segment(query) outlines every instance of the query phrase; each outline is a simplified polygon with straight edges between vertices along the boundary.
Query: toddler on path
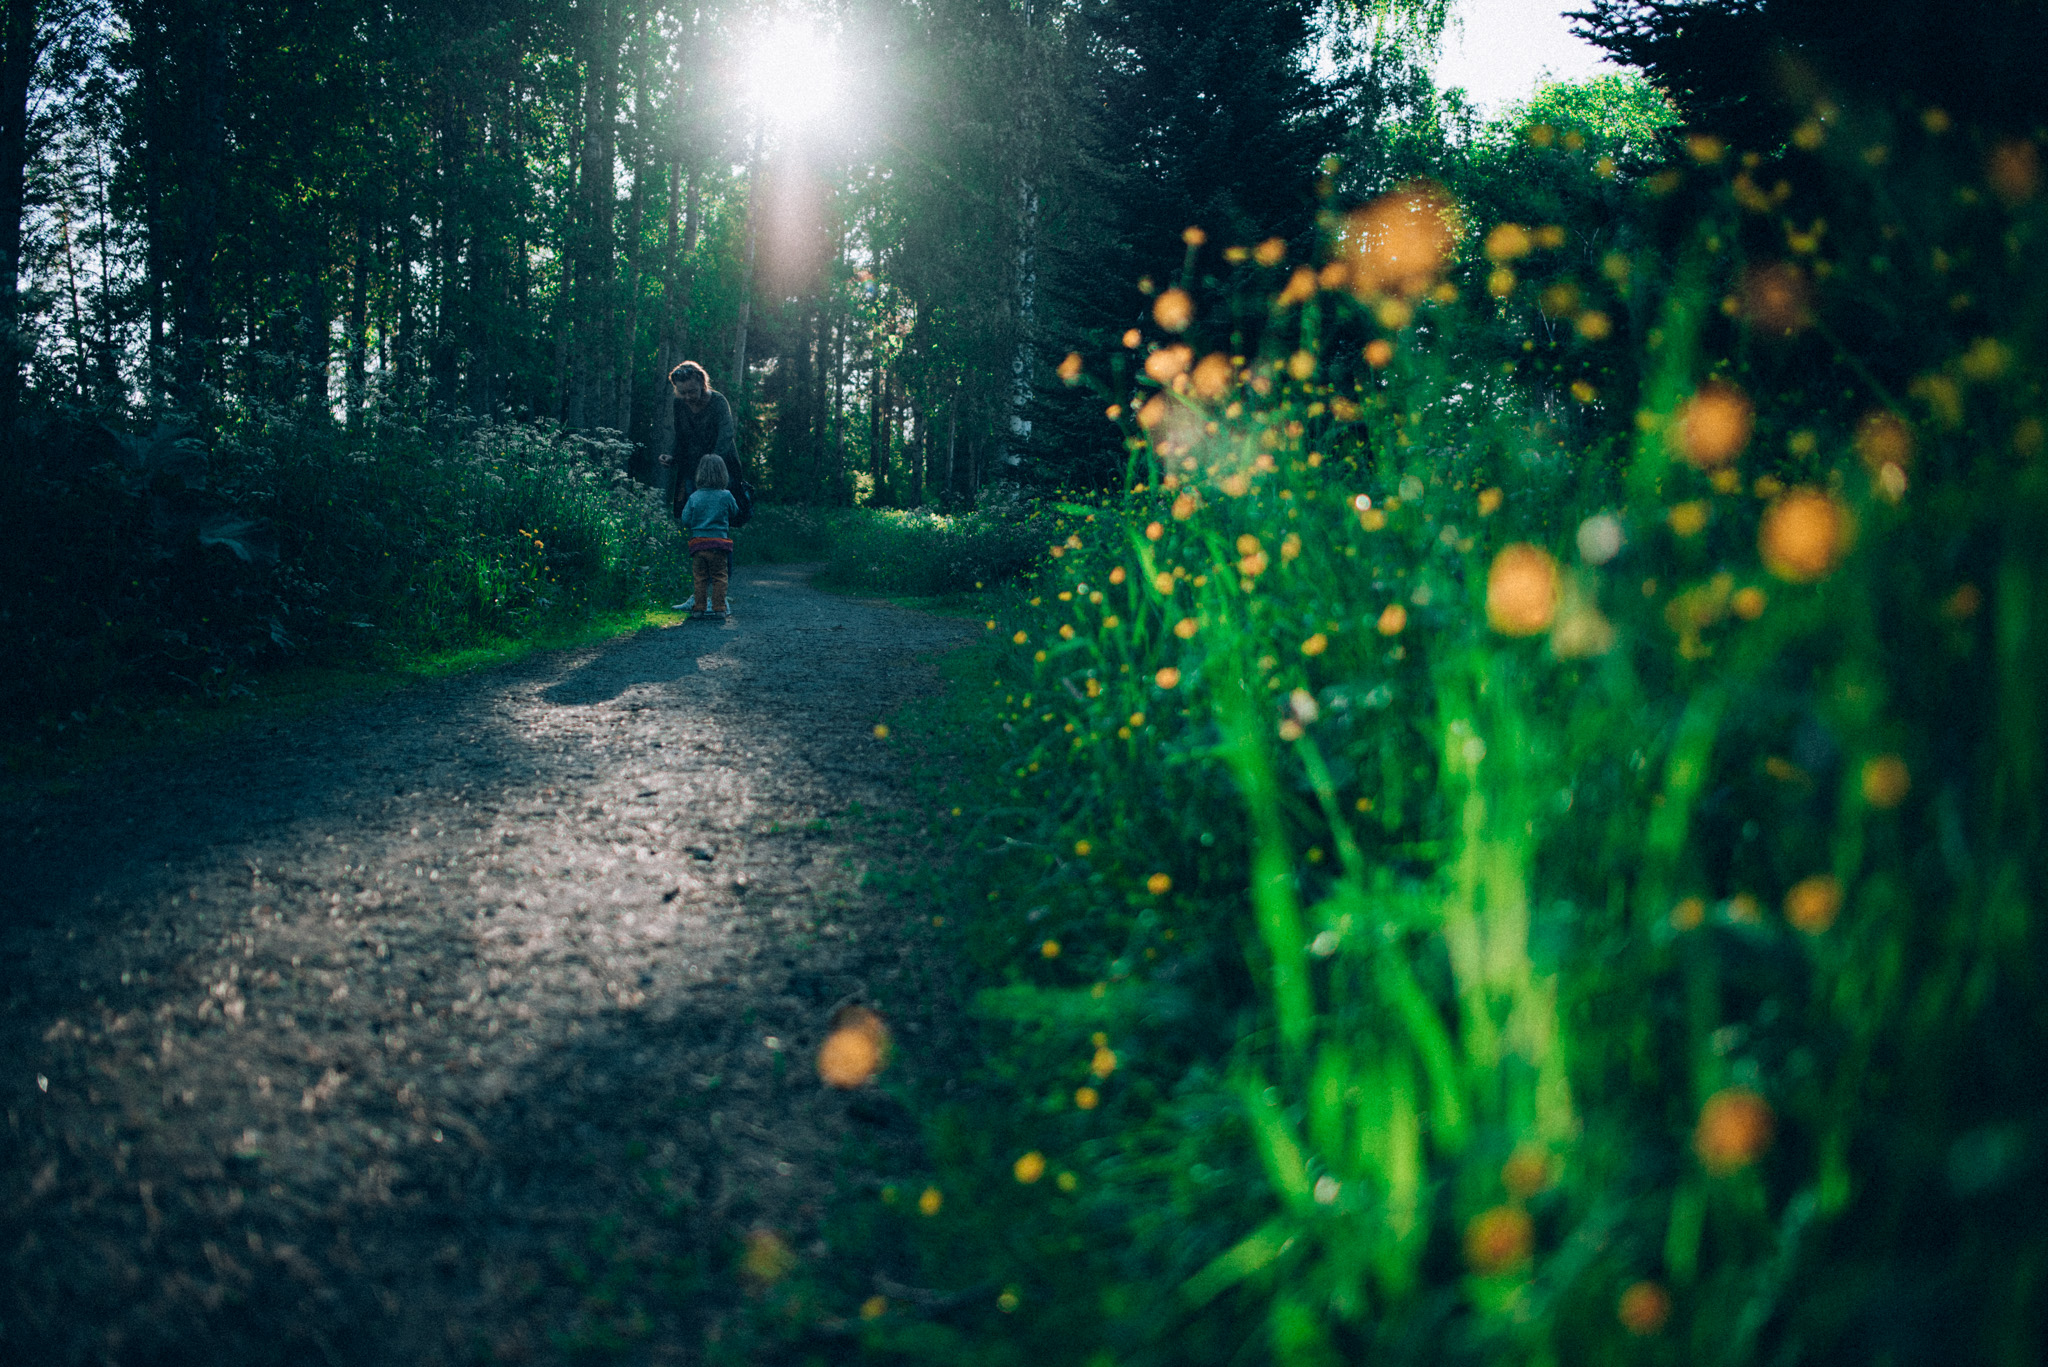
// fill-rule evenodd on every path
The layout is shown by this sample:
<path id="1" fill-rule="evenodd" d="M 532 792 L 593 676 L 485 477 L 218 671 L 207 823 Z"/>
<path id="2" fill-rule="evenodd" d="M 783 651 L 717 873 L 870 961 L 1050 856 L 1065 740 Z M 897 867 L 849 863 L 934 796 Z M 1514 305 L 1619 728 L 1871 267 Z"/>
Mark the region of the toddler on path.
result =
<path id="1" fill-rule="evenodd" d="M 730 520 L 738 511 L 737 501 L 729 490 L 729 478 L 725 462 L 717 455 L 707 454 L 699 462 L 695 476 L 695 488 L 681 510 L 680 521 L 688 531 L 693 580 L 692 615 L 724 619 L 733 545 Z"/>

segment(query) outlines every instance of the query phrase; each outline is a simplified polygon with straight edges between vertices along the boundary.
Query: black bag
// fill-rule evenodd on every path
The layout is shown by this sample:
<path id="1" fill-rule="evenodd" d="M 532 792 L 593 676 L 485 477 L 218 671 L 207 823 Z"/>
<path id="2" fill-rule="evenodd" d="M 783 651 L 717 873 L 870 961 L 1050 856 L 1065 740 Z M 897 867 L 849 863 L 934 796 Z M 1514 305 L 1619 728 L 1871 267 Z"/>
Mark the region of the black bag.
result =
<path id="1" fill-rule="evenodd" d="M 729 525 L 734 528 L 743 527 L 750 519 L 753 508 L 753 490 L 749 482 L 742 478 L 736 484 L 731 491 L 737 505 L 737 510 L 729 519 Z"/>

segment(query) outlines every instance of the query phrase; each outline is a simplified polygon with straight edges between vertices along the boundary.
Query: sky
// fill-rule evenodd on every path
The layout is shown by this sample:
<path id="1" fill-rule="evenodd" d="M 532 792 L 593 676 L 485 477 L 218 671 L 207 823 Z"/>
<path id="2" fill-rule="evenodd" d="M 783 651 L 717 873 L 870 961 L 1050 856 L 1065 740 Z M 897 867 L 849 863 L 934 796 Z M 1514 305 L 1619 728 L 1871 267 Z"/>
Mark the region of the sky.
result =
<path id="1" fill-rule="evenodd" d="M 1545 74 L 1561 80 L 1616 73 L 1620 68 L 1603 62 L 1602 51 L 1572 35 L 1565 11 L 1586 8 L 1582 0 L 1455 0 L 1453 29 L 1446 34 L 1436 79 L 1440 87 L 1463 86 L 1474 102 L 1492 114 L 1504 103 L 1528 97 Z"/>

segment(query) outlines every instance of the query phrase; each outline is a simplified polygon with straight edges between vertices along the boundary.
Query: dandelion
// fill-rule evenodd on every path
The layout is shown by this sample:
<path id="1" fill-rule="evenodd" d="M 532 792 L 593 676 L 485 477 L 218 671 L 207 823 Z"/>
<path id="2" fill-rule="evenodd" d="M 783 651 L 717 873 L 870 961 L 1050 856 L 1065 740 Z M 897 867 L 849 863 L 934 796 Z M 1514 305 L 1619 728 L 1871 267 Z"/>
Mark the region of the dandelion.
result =
<path id="1" fill-rule="evenodd" d="M 1122 345 L 1127 349 L 1135 349 L 1142 343 L 1142 333 L 1136 328 L 1130 328 L 1123 333 L 1121 339 Z"/>
<path id="2" fill-rule="evenodd" d="M 1884 754 L 1866 760 L 1861 769 L 1860 786 L 1864 800 L 1870 805 L 1881 810 L 1893 810 L 1903 802 L 1910 789 L 1910 772 L 1904 760 L 1895 754 Z"/>
<path id="3" fill-rule="evenodd" d="M 1575 329 L 1582 338 L 1589 341 L 1601 341 L 1612 333 L 1612 321 L 1606 313 L 1598 310 L 1588 310 L 1579 314 L 1574 322 Z"/>
<path id="4" fill-rule="evenodd" d="M 1587 381 L 1581 379 L 1573 382 L 1569 387 L 1569 391 L 1575 400 L 1582 404 L 1590 404 L 1598 399 L 1598 389 Z"/>
<path id="5" fill-rule="evenodd" d="M 1849 510 L 1836 498 L 1815 488 L 1794 488 L 1773 501 L 1765 513 L 1759 529 L 1759 551 L 1766 568 L 1777 577 L 1793 583 L 1814 583 L 1831 574 L 1847 551 L 1854 535 Z"/>
<path id="6" fill-rule="evenodd" d="M 1044 1175 L 1047 1165 L 1043 1155 L 1036 1151 L 1031 1151 L 1018 1158 L 1013 1166 L 1014 1177 L 1019 1183 L 1027 1185 L 1035 1184 Z"/>
<path id="7" fill-rule="evenodd" d="M 1317 358 L 1313 352 L 1303 349 L 1294 352 L 1289 358 L 1287 368 L 1291 377 L 1298 381 L 1305 381 L 1314 374 L 1317 362 Z"/>
<path id="8" fill-rule="evenodd" d="M 1559 599 L 1559 577 L 1556 563 L 1548 553 L 1528 543 L 1516 543 L 1504 548 L 1494 559 L 1487 580 L 1487 614 L 1490 625 L 1504 636 L 1530 636 L 1546 630 L 1556 615 Z"/>
<path id="9" fill-rule="evenodd" d="M 1168 408 L 1163 396 L 1155 394 L 1138 410 L 1137 419 L 1141 428 L 1148 431 L 1158 426 L 1166 419 Z"/>
<path id="10" fill-rule="evenodd" d="M 1156 872 L 1148 878 L 1146 886 L 1148 892 L 1155 896 L 1165 895 L 1172 888 L 1172 880 L 1169 874 L 1163 872 Z"/>
<path id="11" fill-rule="evenodd" d="M 1319 656 L 1327 650 L 1329 643 L 1327 636 L 1323 633 L 1319 632 L 1312 635 L 1301 643 L 1300 650 L 1304 656 L 1313 657 Z"/>
<path id="12" fill-rule="evenodd" d="M 1814 875 L 1800 881 L 1789 890 L 1784 900 L 1784 912 L 1787 922 L 1802 933 L 1813 935 L 1824 933 L 1836 920 L 1842 901 L 1842 889 L 1838 880 L 1830 875 Z"/>
<path id="13" fill-rule="evenodd" d="M 1069 624 L 1063 624 L 1060 628 L 1058 633 L 1062 640 L 1070 640 L 1074 639 L 1075 633 L 1074 628 Z"/>
<path id="14" fill-rule="evenodd" d="M 1278 307 L 1284 308 L 1313 298 L 1319 286 L 1316 273 L 1304 265 L 1296 269 L 1276 301 Z"/>
<path id="15" fill-rule="evenodd" d="M 1254 248 L 1252 255 L 1257 264 L 1269 268 L 1280 264 L 1284 261 L 1286 253 L 1286 242 L 1277 236 L 1263 241 Z"/>
<path id="16" fill-rule="evenodd" d="M 1060 955 L 1062 947 L 1058 941 L 1053 939 L 1046 939 L 1039 948 L 1042 957 L 1048 960 L 1055 959 Z"/>
<path id="17" fill-rule="evenodd" d="M 1364 358 L 1370 366 L 1376 369 L 1382 369 L 1389 365 L 1393 357 L 1393 345 L 1382 337 L 1369 342 L 1363 351 Z"/>
<path id="18" fill-rule="evenodd" d="M 1100 1094 L 1095 1088 L 1085 1085 L 1076 1089 L 1073 1095 L 1074 1103 L 1077 1109 L 1090 1112 L 1100 1104 Z M 1071 1190 L 1062 1182 L 1062 1190 Z"/>
<path id="19" fill-rule="evenodd" d="M 943 1197 L 941 1191 L 935 1186 L 928 1186 L 919 1197 L 918 1208 L 921 1214 L 928 1217 L 935 1216 L 943 1207 Z"/>
<path id="20" fill-rule="evenodd" d="M 1511 1206 L 1499 1206 L 1484 1212 L 1472 1219 L 1466 1226 L 1464 1248 L 1468 1264 L 1478 1275 L 1491 1276 L 1516 1270 L 1528 1261 L 1533 1250 L 1534 1231 L 1532 1221 L 1526 1212 Z"/>
<path id="21" fill-rule="evenodd" d="M 1166 666 L 1161 668 L 1155 673 L 1154 682 L 1161 690 L 1173 690 L 1181 680 L 1181 672 L 1173 666 Z"/>
<path id="22" fill-rule="evenodd" d="M 1660 1332 L 1667 1322 L 1671 1312 L 1670 1294 L 1658 1283 L 1646 1280 L 1633 1283 L 1624 1290 L 1617 1303 L 1617 1318 L 1630 1335 L 1647 1338 Z"/>
<path id="23" fill-rule="evenodd" d="M 1183 493 L 1175 499 L 1171 509 L 1171 514 L 1176 521 L 1187 521 L 1197 509 L 1198 501 L 1192 493 Z"/>
<path id="24" fill-rule="evenodd" d="M 1682 899 L 1674 905 L 1669 915 L 1669 921 L 1673 928 L 1681 932 L 1696 929 L 1704 922 L 1705 908 L 1705 901 L 1696 895 Z"/>
<path id="25" fill-rule="evenodd" d="M 1105 1045 L 1098 1045 L 1091 1059 L 1090 1070 L 1097 1078 L 1106 1079 L 1113 1073 L 1118 1065 L 1117 1055 Z"/>
<path id="26" fill-rule="evenodd" d="M 1029 638 L 1026 632 L 1019 630 L 1013 635 L 1012 640 L 1014 644 L 1019 645 L 1026 644 Z"/>
<path id="27" fill-rule="evenodd" d="M 1144 533 L 1148 541 L 1157 542 L 1162 538 L 1165 530 L 1162 523 L 1155 520 L 1147 524 Z"/>
<path id="28" fill-rule="evenodd" d="M 1505 298 L 1513 294 L 1519 282 L 1515 272 L 1504 266 L 1498 266 L 1490 272 L 1487 279 L 1487 287 L 1490 294 L 1497 298 Z"/>
<path id="29" fill-rule="evenodd" d="M 1057 368 L 1057 373 L 1064 382 L 1070 385 L 1078 382 L 1082 369 L 1082 359 L 1078 353 L 1070 351 Z"/>
<path id="30" fill-rule="evenodd" d="M 1748 586 L 1737 591 L 1730 600 L 1730 607 L 1736 616 L 1747 621 L 1754 621 L 1761 616 L 1767 605 L 1767 597 L 1762 590 L 1753 586 Z"/>
<path id="31" fill-rule="evenodd" d="M 1177 622 L 1173 629 L 1173 634 L 1183 640 L 1189 640 L 1198 632 L 1199 625 L 1196 619 L 1191 617 L 1184 617 Z"/>
<path id="32" fill-rule="evenodd" d="M 1492 516 L 1504 503 L 1504 493 L 1499 487 L 1489 487 L 1477 495 L 1477 512 L 1482 518 Z"/>
<path id="33" fill-rule="evenodd" d="M 1772 1143 L 1775 1122 L 1772 1110 L 1760 1095 L 1745 1087 L 1731 1087 L 1715 1093 L 1702 1107 L 1693 1140 L 1694 1149 L 1707 1171 L 1718 1176 L 1728 1175 L 1754 1163 Z"/>
<path id="34" fill-rule="evenodd" d="M 1387 606 L 1378 617 L 1376 627 L 1381 636 L 1390 637 L 1398 635 L 1406 628 L 1408 617 L 1407 610 L 1403 605 L 1396 603 Z"/>

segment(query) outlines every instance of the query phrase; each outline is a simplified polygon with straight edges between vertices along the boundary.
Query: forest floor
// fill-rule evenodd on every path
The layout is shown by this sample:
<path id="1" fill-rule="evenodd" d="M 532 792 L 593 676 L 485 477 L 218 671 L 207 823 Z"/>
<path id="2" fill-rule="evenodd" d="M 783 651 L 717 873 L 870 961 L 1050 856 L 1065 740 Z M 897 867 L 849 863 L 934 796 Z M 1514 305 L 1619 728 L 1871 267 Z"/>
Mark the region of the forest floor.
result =
<path id="1" fill-rule="evenodd" d="M 921 823 L 862 816 L 903 807 L 902 779 L 874 725 L 937 681 L 930 657 L 968 637 L 967 624 L 813 592 L 801 566 L 741 567 L 730 623 L 693 622 L 399 693 L 240 736 L 167 767 L 139 761 L 0 812 L 0 1270 L 0 1359 L 19 1362 L 400 1363 L 563 1360 L 605 1346 L 626 1360 L 690 1362 L 745 1332 L 748 1264 L 772 1276 L 783 1254 L 822 1259 L 829 1202 L 920 1166 L 918 1124 L 888 1090 L 823 1088 L 813 1062 L 835 1009 L 860 1001 L 886 1015 L 911 1075 L 954 1048 L 960 1008 L 928 911 L 875 890 L 929 855 Z"/>

